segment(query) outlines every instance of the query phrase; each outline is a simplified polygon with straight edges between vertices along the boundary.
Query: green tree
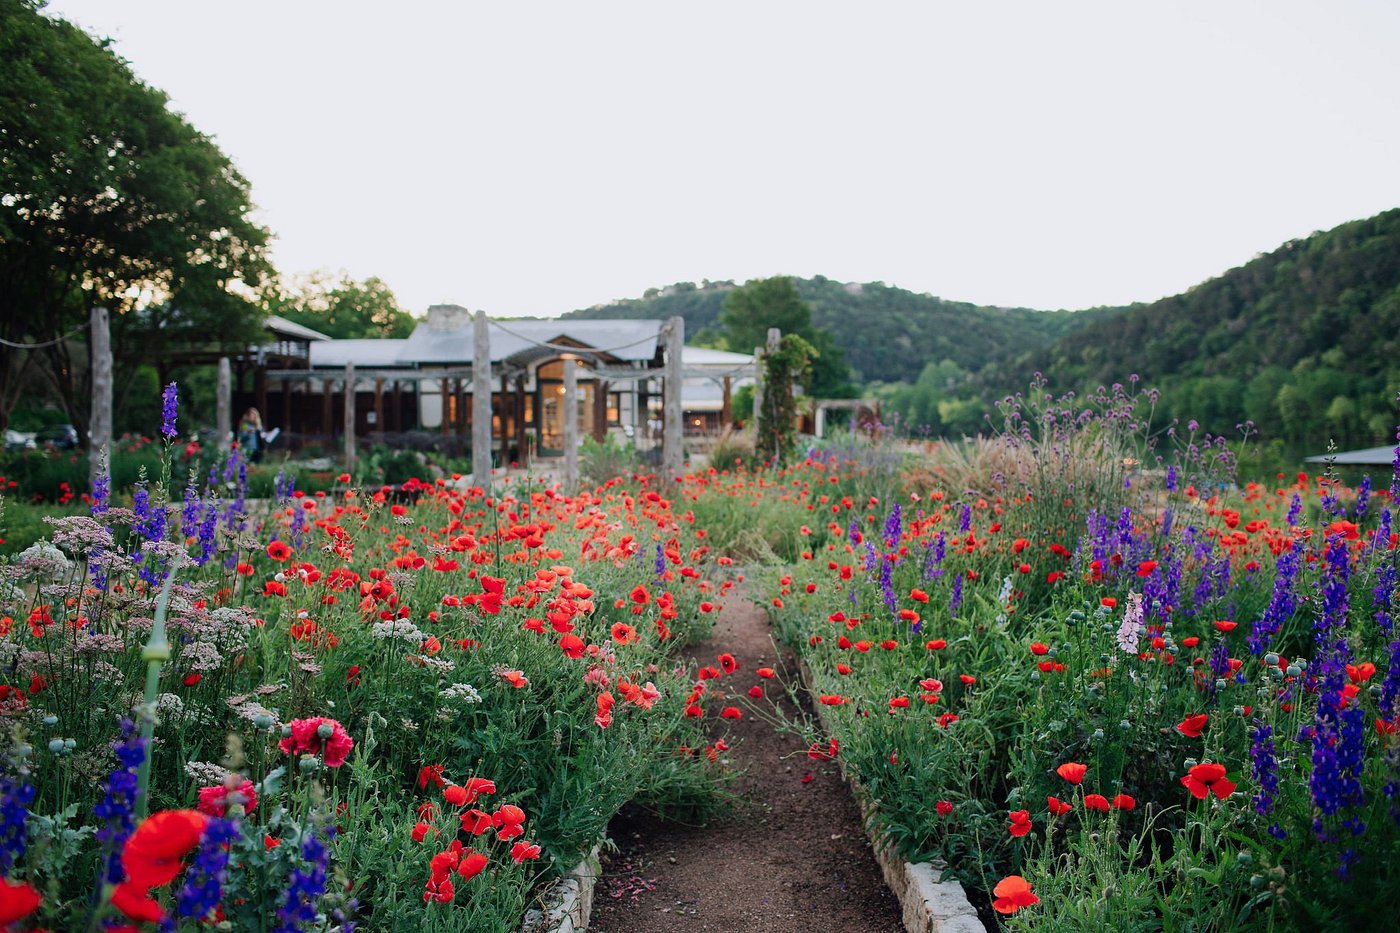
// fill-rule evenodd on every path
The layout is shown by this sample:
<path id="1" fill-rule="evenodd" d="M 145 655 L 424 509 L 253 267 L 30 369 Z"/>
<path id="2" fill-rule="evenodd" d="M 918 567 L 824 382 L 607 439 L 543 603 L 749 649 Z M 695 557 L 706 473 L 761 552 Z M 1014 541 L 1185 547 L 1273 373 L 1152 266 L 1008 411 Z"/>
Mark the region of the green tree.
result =
<path id="1" fill-rule="evenodd" d="M 267 231 L 252 221 L 249 185 L 214 143 L 169 109 L 166 95 L 141 83 L 111 49 L 70 24 L 41 14 L 41 0 L 0 0 L 0 291 L 0 337 L 12 342 L 49 344 L 36 352 L 0 346 L 0 425 L 6 421 L 21 379 L 35 367 L 44 370 L 60 403 L 80 430 L 86 430 L 89 391 L 86 343 L 77 338 L 93 306 L 104 305 L 113 311 L 113 341 L 117 382 L 130 381 L 138 367 L 169 347 L 166 338 L 176 333 L 196 334 L 201 345 L 244 346 L 261 313 L 238 294 L 258 285 L 267 269 Z"/>
<path id="2" fill-rule="evenodd" d="M 410 335 L 418 321 L 401 306 L 390 287 L 376 276 L 360 282 L 342 273 L 338 279 L 329 279 L 323 274 L 310 276 L 289 289 L 277 286 L 267 291 L 265 301 L 269 311 L 338 339 L 355 338 L 402 338 Z"/>
<path id="3" fill-rule="evenodd" d="M 719 320 L 728 348 L 733 352 L 750 353 L 757 347 L 765 346 L 769 328 L 778 328 L 784 336 L 791 334 L 803 338 L 814 352 L 812 362 L 801 383 L 815 397 L 841 397 L 850 395 L 852 391 L 839 348 L 831 334 L 813 326 L 811 308 L 799 294 L 793 280 L 785 275 L 752 281 L 727 293 Z"/>

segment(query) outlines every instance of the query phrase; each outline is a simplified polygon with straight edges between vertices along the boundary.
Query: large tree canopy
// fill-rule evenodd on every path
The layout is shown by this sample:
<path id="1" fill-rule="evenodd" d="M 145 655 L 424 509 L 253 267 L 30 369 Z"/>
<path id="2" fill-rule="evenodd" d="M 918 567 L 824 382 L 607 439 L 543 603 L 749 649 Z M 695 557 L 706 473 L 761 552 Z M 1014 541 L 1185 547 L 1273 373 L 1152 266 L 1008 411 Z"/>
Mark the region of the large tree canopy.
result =
<path id="1" fill-rule="evenodd" d="M 271 312 L 335 338 L 403 338 L 411 334 L 417 322 L 399 303 L 391 288 L 380 279 L 372 276 L 360 282 L 343 273 L 333 280 L 323 275 L 314 275 L 290 286 L 278 285 L 265 291 L 265 306 Z"/>
<path id="2" fill-rule="evenodd" d="M 751 353 L 755 348 L 765 346 L 768 328 L 778 328 L 783 335 L 793 334 L 803 338 L 811 354 L 810 368 L 804 370 L 803 382 L 816 397 L 828 398 L 841 397 L 851 394 L 847 369 L 841 359 L 842 355 L 829 333 L 813 326 L 810 306 L 802 299 L 790 277 L 779 276 L 767 279 L 752 280 L 727 293 L 719 320 L 728 348 L 735 352 Z"/>
<path id="3" fill-rule="evenodd" d="M 241 346 L 256 333 L 262 312 L 238 293 L 259 284 L 266 271 L 267 230 L 252 221 L 249 185 L 214 143 L 169 109 L 166 95 L 140 82 L 108 46 L 68 23 L 42 15 L 40 0 L 0 0 L 0 337 L 10 342 L 51 345 L 33 352 L 0 345 L 0 424 L 4 423 L 27 371 L 36 364 L 44 371 L 73 422 L 84 428 L 87 417 L 86 340 L 57 340 L 82 327 L 91 308 L 103 304 L 113 311 L 113 344 L 119 384 L 142 363 L 161 359 L 173 342 Z"/>

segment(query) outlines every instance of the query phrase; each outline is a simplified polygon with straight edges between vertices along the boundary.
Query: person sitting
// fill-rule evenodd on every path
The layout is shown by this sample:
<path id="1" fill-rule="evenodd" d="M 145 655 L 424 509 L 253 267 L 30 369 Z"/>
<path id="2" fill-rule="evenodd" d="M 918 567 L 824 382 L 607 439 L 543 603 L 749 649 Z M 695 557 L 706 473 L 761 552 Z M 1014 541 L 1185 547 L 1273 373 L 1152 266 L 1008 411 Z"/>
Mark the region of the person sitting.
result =
<path id="1" fill-rule="evenodd" d="M 250 407 L 245 413 L 240 421 L 237 434 L 239 446 L 248 462 L 259 462 L 261 458 L 261 446 L 263 427 L 259 411 L 256 407 Z"/>

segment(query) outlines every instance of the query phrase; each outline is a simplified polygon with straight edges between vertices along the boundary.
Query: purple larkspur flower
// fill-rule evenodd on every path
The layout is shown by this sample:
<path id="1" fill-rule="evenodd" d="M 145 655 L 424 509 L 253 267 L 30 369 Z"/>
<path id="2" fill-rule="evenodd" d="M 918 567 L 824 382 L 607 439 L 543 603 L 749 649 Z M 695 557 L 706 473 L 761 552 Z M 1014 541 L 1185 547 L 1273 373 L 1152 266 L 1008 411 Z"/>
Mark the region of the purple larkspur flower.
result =
<path id="1" fill-rule="evenodd" d="M 200 920 L 206 919 L 222 899 L 223 887 L 226 880 L 229 857 L 228 847 L 241 836 L 236 820 L 212 817 L 207 821 L 200 839 L 198 852 L 185 875 L 184 883 L 176 896 L 176 915 Z M 161 926 L 163 933 L 177 930 L 175 918 L 167 916 Z"/>
<path id="2" fill-rule="evenodd" d="M 119 738 L 112 746 L 119 763 L 109 776 L 104 796 L 95 807 L 94 813 L 102 824 L 94 835 L 103 852 L 104 882 L 116 884 L 124 880 L 125 874 L 121 864 L 121 851 L 135 827 L 133 813 L 139 788 L 138 771 L 146 753 L 146 744 L 135 723 L 129 719 L 123 719 Z"/>
<path id="3" fill-rule="evenodd" d="M 178 395 L 177 384 L 173 381 L 163 389 L 162 398 L 162 421 L 161 434 L 168 439 L 174 439 L 178 433 L 176 424 L 178 412 Z"/>
<path id="4" fill-rule="evenodd" d="M 292 868 L 285 901 L 275 916 L 279 924 L 273 933 L 296 933 L 303 929 L 303 924 L 314 923 L 318 914 L 317 905 L 325 891 L 328 872 L 329 854 L 328 849 L 317 837 L 314 826 L 308 826 L 303 836 L 301 855 L 305 865 Z"/>

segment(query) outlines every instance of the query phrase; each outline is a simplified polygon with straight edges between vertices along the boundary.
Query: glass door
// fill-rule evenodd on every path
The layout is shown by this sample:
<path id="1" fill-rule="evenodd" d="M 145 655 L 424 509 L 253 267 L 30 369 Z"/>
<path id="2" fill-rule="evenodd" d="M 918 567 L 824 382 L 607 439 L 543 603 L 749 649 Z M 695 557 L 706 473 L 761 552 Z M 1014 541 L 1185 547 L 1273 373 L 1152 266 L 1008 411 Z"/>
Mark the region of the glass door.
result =
<path id="1" fill-rule="evenodd" d="M 540 366 L 538 373 L 539 455 L 544 456 L 562 456 L 564 452 L 564 385 L 562 379 L 563 362 L 554 362 Z M 579 379 L 577 383 L 578 395 L 578 442 L 590 436 L 594 422 L 595 382 Z M 579 367 L 580 373 L 588 372 Z"/>

